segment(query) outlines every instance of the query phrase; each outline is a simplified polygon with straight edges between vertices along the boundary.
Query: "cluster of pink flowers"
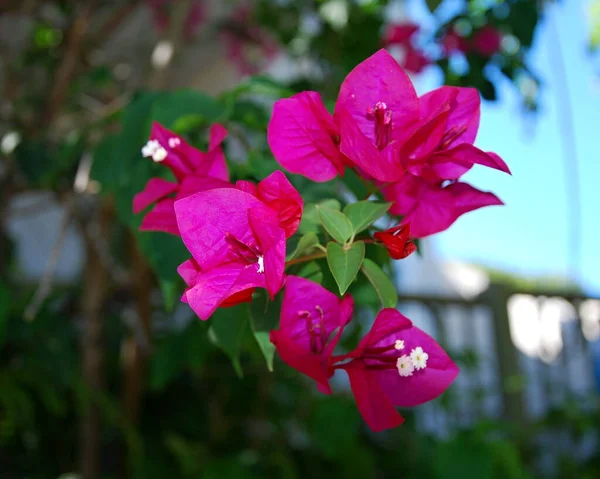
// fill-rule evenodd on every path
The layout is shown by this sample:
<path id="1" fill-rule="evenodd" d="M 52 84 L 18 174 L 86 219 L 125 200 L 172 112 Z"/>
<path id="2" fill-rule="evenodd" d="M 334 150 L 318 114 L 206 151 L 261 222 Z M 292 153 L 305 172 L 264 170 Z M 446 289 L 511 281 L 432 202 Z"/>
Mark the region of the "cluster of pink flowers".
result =
<path id="1" fill-rule="evenodd" d="M 411 321 L 394 309 L 386 308 L 378 314 L 370 330 L 361 340 L 354 350 L 346 354 L 334 356 L 334 350 L 342 334 L 352 317 L 354 303 L 352 297 L 348 295 L 341 299 L 317 284 L 301 277 L 289 276 L 284 294 L 279 329 L 271 332 L 271 339 L 281 357 L 286 364 L 315 380 L 320 391 L 326 394 L 331 394 L 329 380 L 338 369 L 346 371 L 359 410 L 366 423 L 375 431 L 396 427 L 404 421 L 394 407 L 413 407 L 434 399 L 449 387 L 459 373 L 458 368 L 439 345 L 427 334 L 413 325 Z"/>
<path id="2" fill-rule="evenodd" d="M 508 167 L 497 154 L 484 152 L 473 145 L 479 125 L 480 99 L 476 88 L 443 87 L 418 97 L 409 77 L 386 50 L 380 50 L 352 70 L 341 85 L 333 116 L 329 113 L 316 92 L 304 92 L 276 102 L 268 132 L 269 144 L 276 159 L 288 171 L 303 175 L 317 182 L 330 181 L 349 167 L 381 189 L 386 199 L 394 202 L 390 212 L 403 217 L 402 224 L 410 223 L 412 236 L 419 238 L 445 230 L 461 215 L 484 206 L 503 204 L 494 194 L 481 191 L 459 180 L 475 163 L 509 173 Z"/>
<path id="3" fill-rule="evenodd" d="M 222 125 L 212 125 L 208 152 L 200 152 L 163 126 L 154 123 L 148 143 L 142 148 L 142 155 L 169 167 L 176 181 L 153 177 L 133 201 L 136 213 L 154 205 L 143 219 L 141 228 L 179 235 L 192 256 L 177 269 L 187 286 L 182 298 L 203 321 L 209 319 L 216 309 L 251 301 L 256 288 L 265 288 L 272 300 L 283 289 L 283 298 L 279 328 L 271 332 L 271 340 L 284 362 L 316 381 L 320 392 L 331 393 L 329 380 L 338 369 L 346 371 L 361 415 L 374 431 L 396 427 L 404 421 L 394 406 L 412 407 L 434 399 L 452 384 L 459 370 L 440 346 L 395 309 L 382 309 L 372 327 L 351 353 L 335 354 L 336 345 L 353 315 L 353 298 L 348 294 L 341 298 L 308 279 L 286 275 L 286 240 L 297 232 L 304 209 L 303 198 L 281 171 L 276 171 L 257 184 L 247 181 L 230 182 L 221 145 L 227 133 Z M 389 213 L 399 216 L 399 226 L 374 234 L 373 240 L 386 247 L 392 259 L 403 259 L 417 249 L 412 239 L 444 230 L 463 213 L 486 205 L 501 204 L 498 198 L 457 180 L 476 163 L 507 172 L 507 166 L 497 155 L 481 151 L 473 145 L 479 122 L 479 98 L 476 90 L 444 87 L 418 98 L 406 73 L 384 49 L 357 66 L 342 84 L 333 115 L 329 113 L 316 92 L 304 92 L 275 103 L 267 137 L 274 156 L 285 169 L 319 182 L 330 181 L 349 168 L 375 186 L 393 205 Z"/>

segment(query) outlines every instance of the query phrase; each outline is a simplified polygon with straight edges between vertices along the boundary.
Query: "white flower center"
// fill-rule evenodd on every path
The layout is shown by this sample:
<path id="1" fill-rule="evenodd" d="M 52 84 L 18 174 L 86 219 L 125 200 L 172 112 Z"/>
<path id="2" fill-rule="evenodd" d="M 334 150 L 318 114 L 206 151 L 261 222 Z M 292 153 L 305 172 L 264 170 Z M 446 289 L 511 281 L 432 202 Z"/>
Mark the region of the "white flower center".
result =
<path id="1" fill-rule="evenodd" d="M 416 347 L 411 351 L 410 355 L 410 359 L 416 370 L 426 369 L 427 365 L 427 361 L 429 356 L 421 347 Z"/>
<path id="2" fill-rule="evenodd" d="M 168 143 L 168 144 L 170 148 L 174 148 L 180 145 L 181 144 L 181 140 L 180 139 L 176 137 L 169 138 Z"/>
<path id="3" fill-rule="evenodd" d="M 160 144 L 157 140 L 149 140 L 146 145 L 142 148 L 141 152 L 144 157 L 151 157 L 154 162 L 159 162 L 163 161 L 166 157 L 168 153 Z"/>
<path id="4" fill-rule="evenodd" d="M 257 259 L 258 267 L 257 273 L 264 273 L 264 258 L 261 254 Z"/>
<path id="5" fill-rule="evenodd" d="M 405 345 L 404 341 L 402 340 L 396 340 L 394 346 L 394 347 L 396 350 L 400 350 L 404 349 Z"/>
<path id="6" fill-rule="evenodd" d="M 412 376 L 414 370 L 414 366 L 411 358 L 406 355 L 403 355 L 397 359 L 396 365 L 398 372 L 401 377 L 407 377 Z"/>

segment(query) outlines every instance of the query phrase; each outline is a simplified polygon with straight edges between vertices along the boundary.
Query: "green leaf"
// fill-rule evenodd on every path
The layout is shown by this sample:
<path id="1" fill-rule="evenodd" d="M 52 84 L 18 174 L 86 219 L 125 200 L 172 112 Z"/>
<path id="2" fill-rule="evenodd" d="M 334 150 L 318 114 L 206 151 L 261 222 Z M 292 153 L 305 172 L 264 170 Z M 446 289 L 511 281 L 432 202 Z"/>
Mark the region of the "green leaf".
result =
<path id="1" fill-rule="evenodd" d="M 248 308 L 250 317 L 250 324 L 255 339 L 265 359 L 269 371 L 273 372 L 273 361 L 276 348 L 271 342 L 269 335 L 270 331 L 277 328 L 280 314 L 281 302 L 278 298 L 274 302 L 270 302 L 267 294 L 260 294 L 260 298 L 255 298 Z"/>
<path id="2" fill-rule="evenodd" d="M 354 229 L 354 234 L 361 232 L 367 228 L 388 211 L 392 204 L 393 203 L 377 203 L 369 201 L 360 201 L 348 205 L 344 208 L 343 212 L 351 222 Z"/>
<path id="3" fill-rule="evenodd" d="M 341 205 L 338 200 L 332 199 L 328 199 L 317 204 L 315 203 L 307 203 L 305 206 L 301 222 L 299 226 L 299 233 L 304 234 L 311 232 L 318 233 L 320 221 L 318 210 L 318 206 L 331 208 L 337 210 L 341 210 Z"/>
<path id="4" fill-rule="evenodd" d="M 433 13 L 439 6 L 442 2 L 442 0 L 425 0 L 427 6 L 430 12 Z"/>
<path id="5" fill-rule="evenodd" d="M 319 206 L 317 209 L 319 214 L 320 220 L 325 229 L 334 239 L 340 243 L 344 243 L 350 239 L 353 234 L 353 226 L 349 219 L 341 212 L 331 208 Z"/>
<path id="6" fill-rule="evenodd" d="M 298 276 L 305 278 L 317 283 L 321 284 L 323 278 L 323 274 L 321 269 L 317 262 L 313 261 L 303 266 L 298 272 L 297 275 Z"/>
<path id="7" fill-rule="evenodd" d="M 295 250 L 295 251 L 286 258 L 286 262 L 298 256 L 303 253 L 308 252 L 310 249 L 319 244 L 318 238 L 315 233 L 309 232 L 301 237 Z"/>
<path id="8" fill-rule="evenodd" d="M 220 308 L 215 312 L 211 318 L 211 326 L 209 330 L 209 339 L 223 350 L 230 358 L 234 369 L 239 377 L 243 376 L 240 360 L 240 353 L 248 323 L 248 311 L 245 305 L 238 305 L 238 306 L 226 308 Z"/>
<path id="9" fill-rule="evenodd" d="M 397 289 L 391 280 L 378 265 L 369 259 L 365 259 L 361 269 L 363 273 L 371 283 L 375 290 L 382 304 L 382 308 L 395 308 L 398 301 Z"/>
<path id="10" fill-rule="evenodd" d="M 365 246 L 363 242 L 359 241 L 352 244 L 344 246 L 331 242 L 327 244 L 327 262 L 342 295 L 346 292 L 349 286 L 356 276 L 362 264 L 365 254 Z"/>
<path id="11" fill-rule="evenodd" d="M 154 272 L 157 275 L 167 310 L 172 310 L 183 290 L 183 283 L 177 272 L 177 267 L 182 263 L 189 258 L 190 255 L 180 238 L 166 233 L 158 232 L 140 232 L 136 231 L 135 233 L 140 250 L 147 259 Z"/>

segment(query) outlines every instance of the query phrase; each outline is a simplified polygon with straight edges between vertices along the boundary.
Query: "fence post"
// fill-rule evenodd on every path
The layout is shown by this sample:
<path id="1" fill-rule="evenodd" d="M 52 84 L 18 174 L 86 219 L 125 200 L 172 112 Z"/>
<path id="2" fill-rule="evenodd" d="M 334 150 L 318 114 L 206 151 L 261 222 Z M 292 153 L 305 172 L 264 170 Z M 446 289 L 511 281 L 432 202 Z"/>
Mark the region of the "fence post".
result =
<path id="1" fill-rule="evenodd" d="M 480 296 L 484 303 L 489 306 L 492 313 L 494 336 L 497 357 L 499 380 L 502 394 L 503 412 L 503 418 L 508 421 L 512 421 L 520 424 L 525 418 L 523 394 L 523 379 L 519 359 L 519 353 L 512 341 L 509 320 L 507 304 L 512 292 L 509 286 L 492 282 L 487 290 Z"/>

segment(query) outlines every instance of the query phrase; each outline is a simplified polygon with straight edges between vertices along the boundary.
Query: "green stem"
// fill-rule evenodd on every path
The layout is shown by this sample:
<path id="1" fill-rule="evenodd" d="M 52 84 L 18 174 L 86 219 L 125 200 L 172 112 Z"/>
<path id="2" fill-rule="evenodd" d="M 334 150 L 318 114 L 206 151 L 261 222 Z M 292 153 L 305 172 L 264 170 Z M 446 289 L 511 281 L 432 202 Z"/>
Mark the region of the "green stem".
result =
<path id="1" fill-rule="evenodd" d="M 321 259 L 326 257 L 326 252 L 321 252 L 323 253 L 317 253 L 301 257 L 288 261 L 285 265 L 286 267 L 307 262 L 314 260 Z"/>

